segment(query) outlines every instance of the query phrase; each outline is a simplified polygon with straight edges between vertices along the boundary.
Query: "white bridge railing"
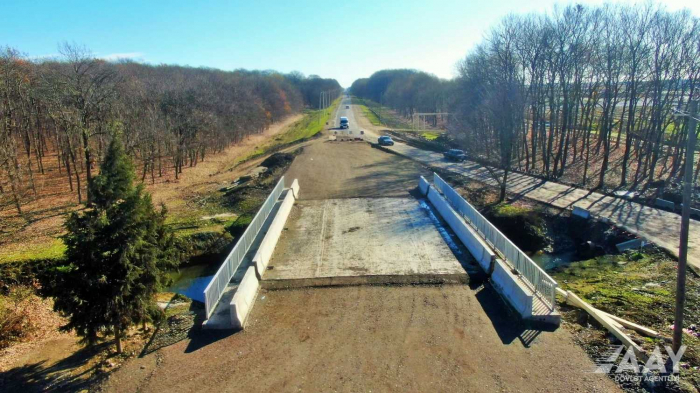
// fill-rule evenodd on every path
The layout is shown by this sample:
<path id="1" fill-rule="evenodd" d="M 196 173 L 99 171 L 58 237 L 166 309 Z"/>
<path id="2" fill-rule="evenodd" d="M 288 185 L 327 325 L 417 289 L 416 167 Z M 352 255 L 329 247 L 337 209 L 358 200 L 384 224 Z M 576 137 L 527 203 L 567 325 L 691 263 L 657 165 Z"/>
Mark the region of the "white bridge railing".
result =
<path id="1" fill-rule="evenodd" d="M 231 279 L 237 270 L 267 218 L 273 209 L 275 204 L 284 190 L 284 177 L 282 177 L 255 216 L 210 282 L 204 290 L 204 295 L 207 319 L 210 317 Z"/>
<path id="2" fill-rule="evenodd" d="M 553 311 L 556 306 L 555 299 L 556 289 L 558 285 L 554 279 L 550 276 L 515 245 L 470 204 L 442 179 L 434 173 L 434 185 L 445 197 L 455 210 L 463 216 L 482 236 L 485 240 L 505 258 L 506 262 L 516 269 L 545 304 Z"/>

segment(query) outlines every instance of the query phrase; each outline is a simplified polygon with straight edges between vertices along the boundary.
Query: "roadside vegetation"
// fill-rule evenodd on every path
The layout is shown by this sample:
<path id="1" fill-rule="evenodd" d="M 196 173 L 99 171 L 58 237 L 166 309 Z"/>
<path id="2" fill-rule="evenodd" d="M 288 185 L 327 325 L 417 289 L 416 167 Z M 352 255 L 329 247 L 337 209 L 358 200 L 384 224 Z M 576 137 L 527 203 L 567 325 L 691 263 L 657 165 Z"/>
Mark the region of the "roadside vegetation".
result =
<path id="1" fill-rule="evenodd" d="M 409 129 L 412 127 L 410 119 L 408 120 L 395 113 L 395 111 L 368 98 L 355 96 L 353 99 L 354 104 L 360 105 L 362 112 L 373 125 L 378 126 L 382 126 L 394 129 Z"/>
<path id="2" fill-rule="evenodd" d="M 341 99 L 337 97 L 328 108 L 324 109 L 306 110 L 302 119 L 296 122 L 285 132 L 277 136 L 271 141 L 262 146 L 256 148 L 253 152 L 237 161 L 235 165 L 270 153 L 306 141 L 315 137 L 324 129 L 338 107 Z"/>
<path id="3" fill-rule="evenodd" d="M 642 250 L 602 256 L 572 263 L 567 266 L 556 269 L 552 274 L 564 289 L 571 291 L 597 308 L 655 330 L 667 338 L 672 336 L 676 287 L 675 277 L 678 263 L 661 251 L 652 247 L 648 247 Z M 687 349 L 683 357 L 681 367 L 682 391 L 694 392 L 700 384 L 700 309 L 700 280 L 689 274 L 687 285 L 687 296 L 685 312 L 687 329 L 683 339 Z M 578 309 L 562 306 L 563 315 L 585 348 L 593 357 L 600 356 L 610 344 L 610 340 L 605 329 L 599 326 L 597 322 Z M 634 340 L 649 352 L 653 351 L 655 345 L 663 346 L 669 344 L 665 339 L 656 339 L 635 335 Z M 586 329 L 593 325 L 598 329 Z"/>
<path id="4" fill-rule="evenodd" d="M 568 6 L 546 15 L 508 15 L 488 33 L 483 41 L 458 64 L 458 77 L 448 82 L 416 70 L 383 70 L 352 83 L 351 94 L 381 103 L 407 119 L 417 112 L 450 112 L 447 125 L 453 145 L 466 151 L 472 159 L 505 170 L 496 179 L 506 184 L 508 172 L 514 170 L 587 188 L 611 191 L 621 188 L 638 190 L 652 202 L 655 197 L 677 200 L 688 132 L 686 119 L 674 117 L 674 109 L 687 110 L 691 95 L 697 96 L 700 80 L 700 63 L 698 19 L 686 11 L 670 12 L 660 3 L 646 3 L 642 5 Z"/>

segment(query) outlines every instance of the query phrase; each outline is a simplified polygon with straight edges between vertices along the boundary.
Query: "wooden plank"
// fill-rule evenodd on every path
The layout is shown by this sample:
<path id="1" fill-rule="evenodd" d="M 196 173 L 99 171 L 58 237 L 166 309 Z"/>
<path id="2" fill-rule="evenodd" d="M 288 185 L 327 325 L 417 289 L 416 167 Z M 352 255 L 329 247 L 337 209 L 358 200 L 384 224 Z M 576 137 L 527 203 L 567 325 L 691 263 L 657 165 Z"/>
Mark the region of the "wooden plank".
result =
<path id="1" fill-rule="evenodd" d="M 638 358 L 646 361 L 648 357 L 644 350 L 619 328 L 618 329 L 619 324 L 614 321 L 604 313 L 587 303 L 571 292 L 567 290 L 566 295 L 566 299 L 567 303 L 585 310 L 614 335 L 628 348 L 632 348 Z"/>
<path id="2" fill-rule="evenodd" d="M 635 331 L 646 336 L 656 338 L 662 338 L 667 339 L 658 332 L 654 330 L 635 323 L 624 319 L 601 310 L 595 309 L 599 312 L 602 313 L 616 323 L 618 327 L 624 327 Z M 569 292 L 565 291 L 561 288 L 557 288 L 557 294 L 563 297 L 567 300 Z"/>
<path id="3" fill-rule="evenodd" d="M 598 310 L 602 313 L 606 315 L 626 328 L 634 330 L 641 334 L 646 336 L 655 338 L 662 337 L 659 332 L 649 328 L 645 327 L 624 319 L 608 313 L 604 311 Z"/>

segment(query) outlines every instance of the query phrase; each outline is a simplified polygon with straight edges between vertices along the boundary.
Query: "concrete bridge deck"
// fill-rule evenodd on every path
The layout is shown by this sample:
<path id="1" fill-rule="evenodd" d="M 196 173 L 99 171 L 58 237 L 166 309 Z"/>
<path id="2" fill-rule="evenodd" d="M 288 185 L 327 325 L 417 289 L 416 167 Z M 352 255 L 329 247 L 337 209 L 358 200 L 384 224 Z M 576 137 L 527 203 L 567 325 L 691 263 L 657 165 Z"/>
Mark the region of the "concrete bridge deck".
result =
<path id="1" fill-rule="evenodd" d="M 479 270 L 473 258 L 432 210 L 426 200 L 410 198 L 356 198 L 298 201 L 287 223 L 287 229 L 278 244 L 262 283 L 264 288 L 278 288 L 339 285 L 468 282 L 470 274 L 476 274 Z"/>

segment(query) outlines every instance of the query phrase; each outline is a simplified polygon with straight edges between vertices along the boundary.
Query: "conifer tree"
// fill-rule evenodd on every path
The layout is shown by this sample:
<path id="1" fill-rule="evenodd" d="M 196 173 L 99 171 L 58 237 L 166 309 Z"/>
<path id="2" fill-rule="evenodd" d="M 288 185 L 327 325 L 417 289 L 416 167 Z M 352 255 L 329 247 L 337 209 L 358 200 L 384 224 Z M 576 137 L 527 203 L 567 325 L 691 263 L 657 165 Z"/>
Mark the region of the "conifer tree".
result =
<path id="1" fill-rule="evenodd" d="M 115 136 L 110 144 L 98 175 L 90 185 L 92 202 L 83 213 L 72 213 L 66 223 L 67 234 L 63 237 L 67 247 L 66 257 L 69 264 L 63 268 L 53 294 L 56 299 L 54 308 L 70 319 L 64 330 L 74 329 L 87 343 L 95 343 L 99 333 L 114 333 L 117 352 L 122 353 L 121 340 L 125 331 L 134 323 L 150 321 L 160 313 L 154 302 L 154 294 L 167 283 L 166 269 L 177 266 L 173 234 L 164 224 L 167 211 L 163 205 L 159 212 L 154 208 L 150 195 L 144 191 L 142 184 L 134 185 L 134 167 L 124 150 L 120 137 Z"/>

